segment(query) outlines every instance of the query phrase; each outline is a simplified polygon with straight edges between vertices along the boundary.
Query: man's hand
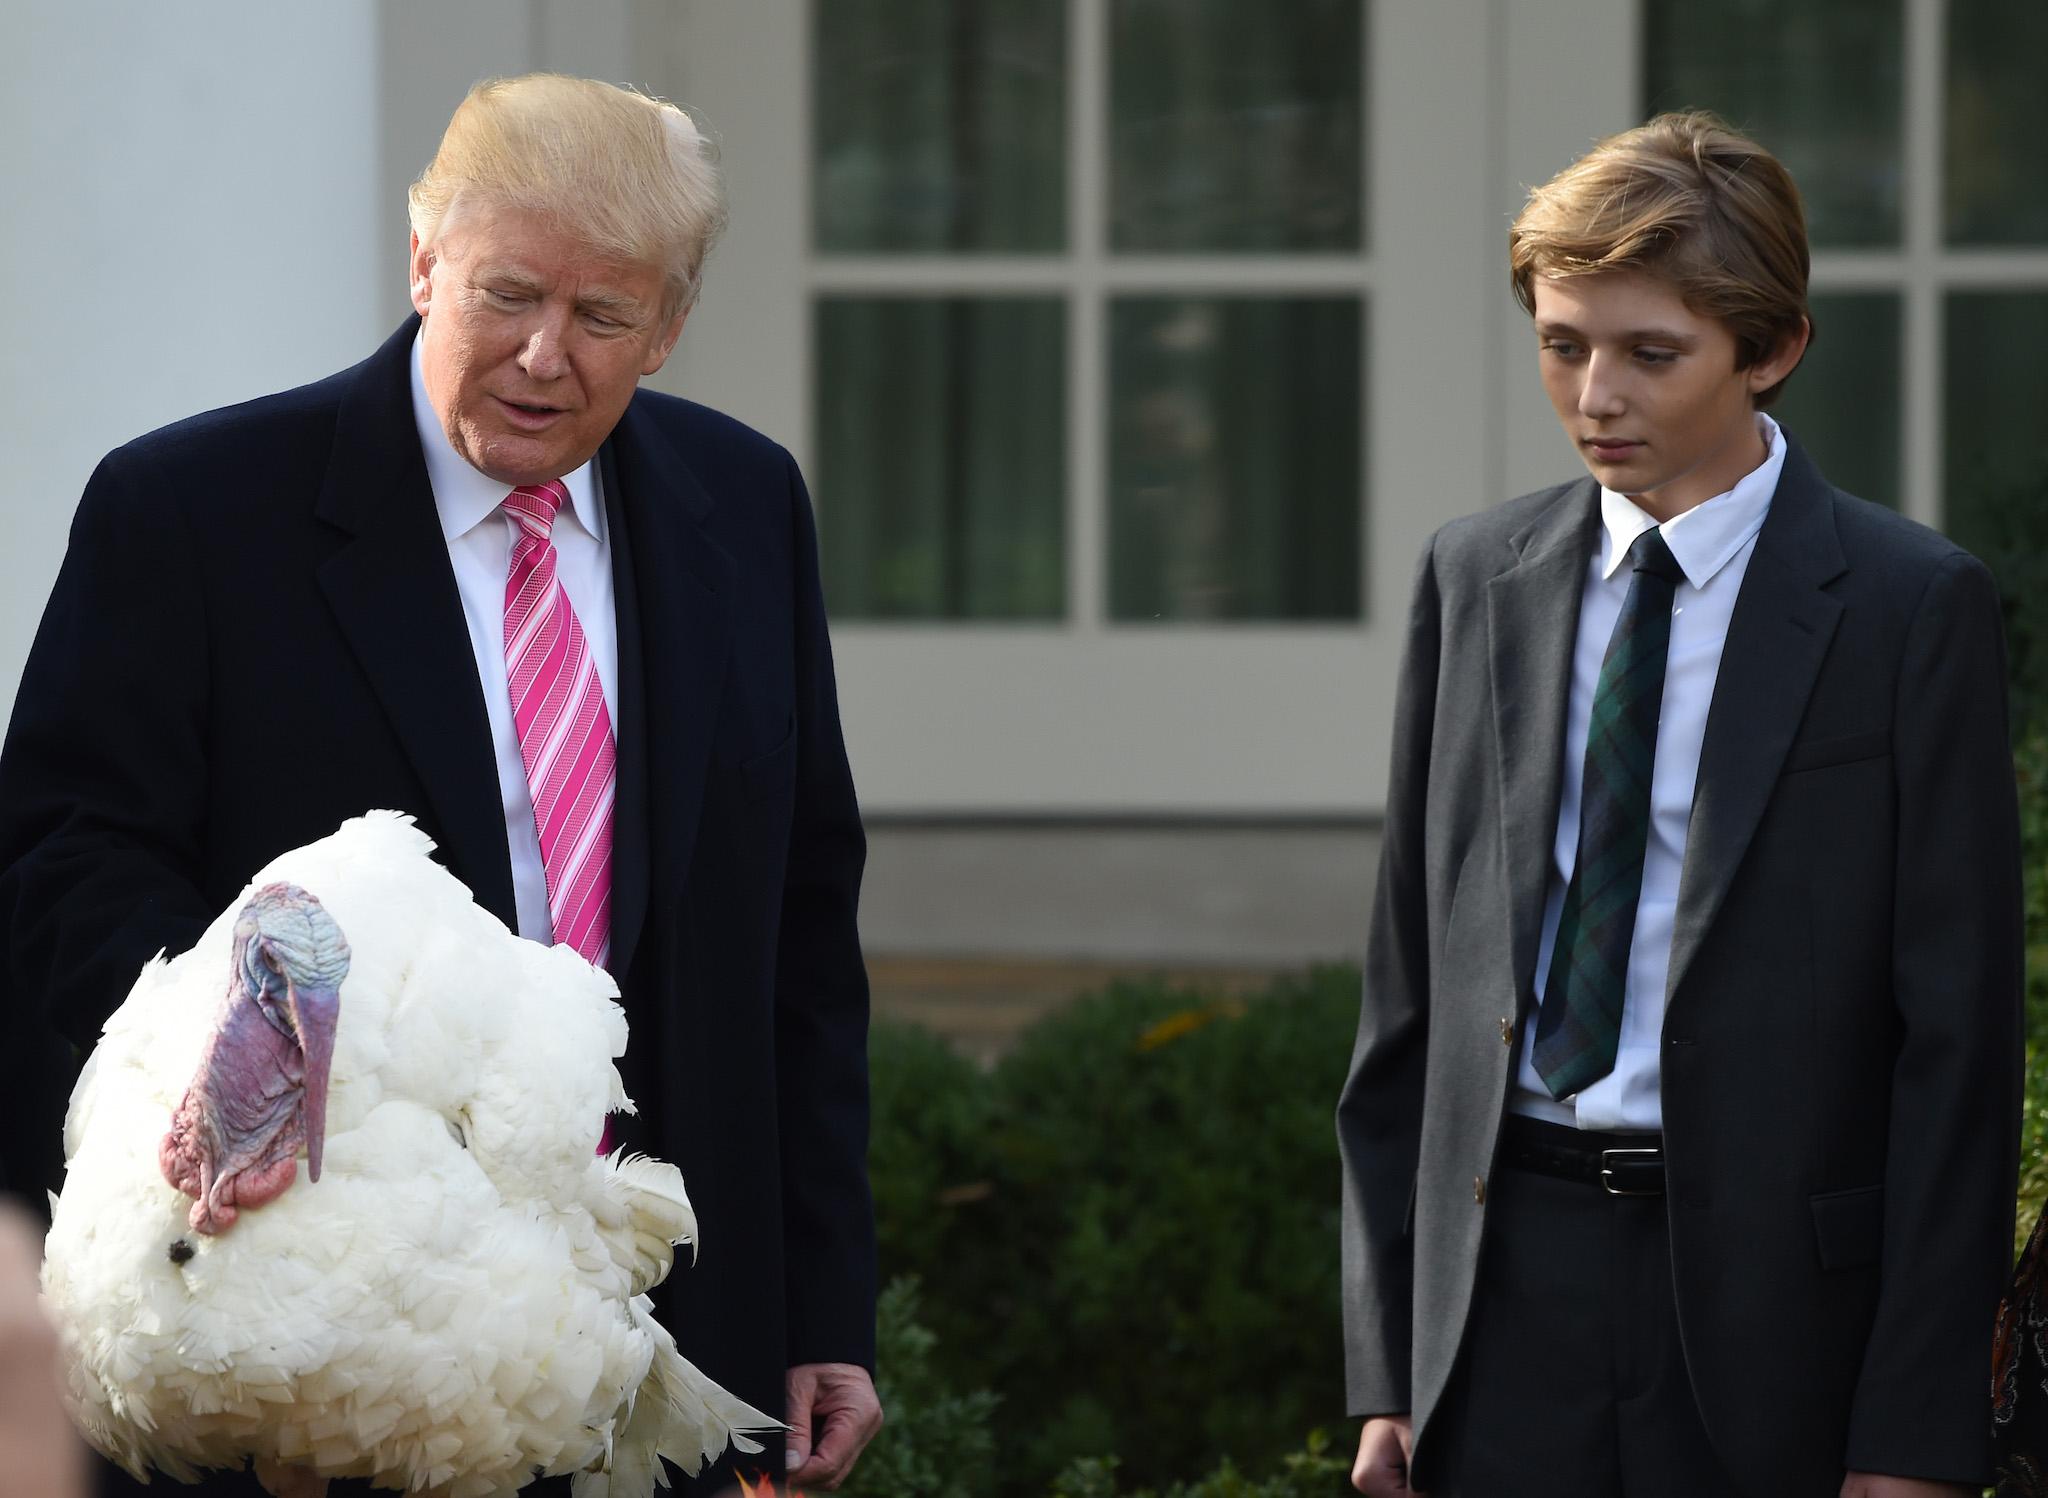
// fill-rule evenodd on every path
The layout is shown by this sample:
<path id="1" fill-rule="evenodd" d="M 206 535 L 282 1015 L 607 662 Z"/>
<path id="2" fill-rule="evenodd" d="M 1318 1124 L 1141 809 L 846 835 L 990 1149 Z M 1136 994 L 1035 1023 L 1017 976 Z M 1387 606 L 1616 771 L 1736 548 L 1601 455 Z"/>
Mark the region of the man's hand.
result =
<path id="1" fill-rule="evenodd" d="M 1868 1473 L 1848 1472 L 1845 1478 L 1838 1498 L 1976 1498 L 1981 1490 L 1976 1486 Z"/>
<path id="2" fill-rule="evenodd" d="M 75 1498 L 85 1492 L 83 1453 L 60 1403 L 57 1337 L 37 1302 L 39 1236 L 26 1217 L 9 1206 L 0 1211 L 0 1498 Z"/>
<path id="3" fill-rule="evenodd" d="M 840 1363 L 794 1365 L 786 1374 L 786 1418 L 790 1428 L 786 1440 L 788 1479 L 793 1487 L 837 1489 L 852 1470 L 857 1457 L 883 1424 L 883 1412 L 868 1372 L 860 1366 Z"/>
<path id="4" fill-rule="evenodd" d="M 1408 1485 L 1408 1471 L 1413 1442 L 1412 1417 L 1406 1414 L 1369 1418 L 1362 1428 L 1358 1453 L 1350 1476 L 1354 1488 L 1372 1498 L 1392 1498 L 1396 1495 L 1410 1495 L 1420 1498 Z"/>

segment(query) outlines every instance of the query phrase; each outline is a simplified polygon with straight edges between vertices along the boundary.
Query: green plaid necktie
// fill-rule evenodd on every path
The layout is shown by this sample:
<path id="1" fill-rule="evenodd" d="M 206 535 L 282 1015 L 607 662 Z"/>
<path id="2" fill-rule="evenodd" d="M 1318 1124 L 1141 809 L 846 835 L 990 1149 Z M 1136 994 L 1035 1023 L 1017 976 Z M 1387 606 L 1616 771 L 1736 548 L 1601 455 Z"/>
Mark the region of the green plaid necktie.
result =
<path id="1" fill-rule="evenodd" d="M 1606 650 L 1595 693 L 1586 747 L 1577 856 L 1565 897 L 1536 1029 L 1534 1064 L 1548 1091 L 1559 1100 L 1580 1091 L 1611 1072 L 1617 1055 L 1629 957 L 1651 815 L 1651 784 L 1675 589 L 1683 573 L 1657 529 L 1651 528 L 1629 550 L 1634 576 Z"/>

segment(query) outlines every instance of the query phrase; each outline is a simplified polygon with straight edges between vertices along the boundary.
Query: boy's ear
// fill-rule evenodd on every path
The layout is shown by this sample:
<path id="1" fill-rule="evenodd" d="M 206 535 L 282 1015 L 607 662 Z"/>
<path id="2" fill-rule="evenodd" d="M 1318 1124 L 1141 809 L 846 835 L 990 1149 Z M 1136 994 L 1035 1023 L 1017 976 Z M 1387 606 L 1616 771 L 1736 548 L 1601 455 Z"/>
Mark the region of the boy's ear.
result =
<path id="1" fill-rule="evenodd" d="M 1795 370 L 1803 358 L 1811 336 L 1811 321 L 1802 315 L 1797 328 L 1786 332 L 1770 351 L 1745 371 L 1749 393 L 1754 396 L 1779 384 Z"/>

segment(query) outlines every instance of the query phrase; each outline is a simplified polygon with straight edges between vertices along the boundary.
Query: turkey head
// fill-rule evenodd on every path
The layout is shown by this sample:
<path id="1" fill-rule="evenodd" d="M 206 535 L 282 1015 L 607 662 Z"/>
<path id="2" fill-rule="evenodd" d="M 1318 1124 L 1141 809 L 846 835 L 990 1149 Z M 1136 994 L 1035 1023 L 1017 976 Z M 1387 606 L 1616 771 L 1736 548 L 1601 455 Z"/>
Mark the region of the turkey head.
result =
<path id="1" fill-rule="evenodd" d="M 215 1235 L 233 1224 L 241 1208 L 260 1206 L 281 1194 L 295 1179 L 299 1149 L 306 1149 L 310 1179 L 320 1179 L 330 1071 L 342 983 L 350 966 L 350 949 L 339 926 L 314 895 L 288 882 L 260 888 L 235 922 L 228 990 L 194 1076 L 159 1147 L 159 1164 L 168 1182 L 195 1200 L 187 1218 L 194 1231 Z"/>

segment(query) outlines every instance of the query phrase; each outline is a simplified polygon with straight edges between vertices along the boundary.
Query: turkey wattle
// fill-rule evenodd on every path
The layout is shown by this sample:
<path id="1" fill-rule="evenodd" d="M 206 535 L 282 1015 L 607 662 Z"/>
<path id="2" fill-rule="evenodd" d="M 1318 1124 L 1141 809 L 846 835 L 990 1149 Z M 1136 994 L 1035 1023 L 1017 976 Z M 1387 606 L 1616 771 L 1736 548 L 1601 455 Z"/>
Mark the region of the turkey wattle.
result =
<path id="1" fill-rule="evenodd" d="M 339 928 L 313 895 L 287 882 L 260 888 L 235 923 L 230 981 L 219 1019 L 207 1042 L 199 1074 L 188 1089 L 159 1148 L 164 1178 L 195 1201 L 188 1216 L 193 1230 L 211 1235 L 234 1223 L 238 1207 L 263 1205 L 281 1194 L 295 1179 L 298 1150 L 307 1150 L 309 1179 L 320 1180 L 327 1099 L 341 984 L 349 968 L 349 947 Z"/>
<path id="2" fill-rule="evenodd" d="M 431 842 L 404 817 L 376 812 L 273 862 L 186 955 L 149 963 L 85 1066 L 66 1121 L 67 1175 L 46 1247 L 45 1297 L 66 1338 L 73 1412 L 92 1444 L 140 1476 L 151 1465 L 180 1479 L 249 1461 L 459 1498 L 514 1492 L 539 1474 L 574 1474 L 578 1498 L 650 1495 L 663 1457 L 690 1470 L 776 1422 L 726 1393 L 682 1358 L 645 1297 L 697 1229 L 678 1171 L 656 1160 L 593 1154 L 607 1110 L 632 1111 L 614 1066 L 627 1034 L 612 980 L 571 952 L 516 939 L 429 857 Z"/>

